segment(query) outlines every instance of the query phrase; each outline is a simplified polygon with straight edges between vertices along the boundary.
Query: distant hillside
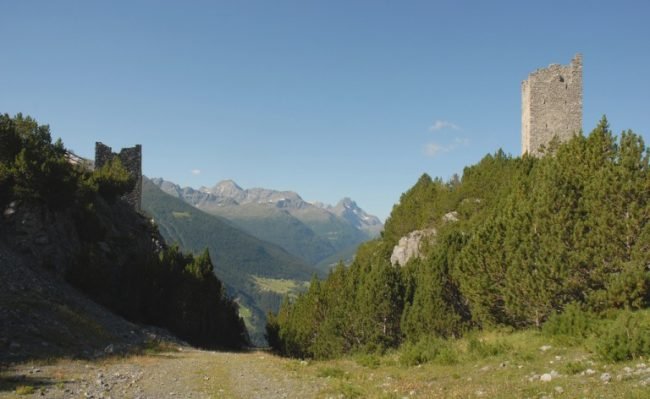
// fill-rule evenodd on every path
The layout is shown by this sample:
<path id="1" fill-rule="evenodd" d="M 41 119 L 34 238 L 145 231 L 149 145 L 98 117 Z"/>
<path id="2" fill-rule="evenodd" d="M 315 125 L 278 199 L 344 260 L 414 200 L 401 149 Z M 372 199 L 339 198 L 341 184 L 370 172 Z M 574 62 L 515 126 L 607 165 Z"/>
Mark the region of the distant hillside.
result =
<path id="1" fill-rule="evenodd" d="M 142 209 L 151 215 L 165 239 L 170 243 L 178 243 L 184 250 L 196 253 L 208 247 L 215 269 L 215 273 L 238 299 L 243 306 L 252 312 L 251 321 L 254 331 L 251 331 L 251 337 L 260 339 L 266 312 L 278 306 L 282 297 L 269 292 L 262 292 L 253 280 L 253 276 L 275 279 L 297 280 L 302 282 L 309 281 L 315 271 L 307 263 L 275 245 L 261 240 L 240 230 L 225 219 L 201 211 L 178 198 L 173 197 L 164 192 L 150 180 L 145 178 L 143 182 Z"/>
<path id="2" fill-rule="evenodd" d="M 353 201 L 347 198 L 341 201 L 335 206 L 306 202 L 297 193 L 290 191 L 279 191 L 261 188 L 243 189 L 231 180 L 223 181 L 211 188 L 202 187 L 198 190 L 188 187 L 182 188 L 174 183 L 159 179 L 150 180 L 167 193 L 183 200 L 194 207 L 229 220 L 237 226 L 260 239 L 274 243 L 311 264 L 315 265 L 331 257 L 337 257 L 339 253 L 377 236 L 383 228 L 381 221 L 376 217 L 366 213 Z"/>
<path id="3" fill-rule="evenodd" d="M 320 261 L 315 267 L 319 270 L 324 272 L 328 272 L 342 262 L 346 265 L 350 265 L 354 259 L 359 246 L 355 245 L 346 249 L 344 249 Z"/>

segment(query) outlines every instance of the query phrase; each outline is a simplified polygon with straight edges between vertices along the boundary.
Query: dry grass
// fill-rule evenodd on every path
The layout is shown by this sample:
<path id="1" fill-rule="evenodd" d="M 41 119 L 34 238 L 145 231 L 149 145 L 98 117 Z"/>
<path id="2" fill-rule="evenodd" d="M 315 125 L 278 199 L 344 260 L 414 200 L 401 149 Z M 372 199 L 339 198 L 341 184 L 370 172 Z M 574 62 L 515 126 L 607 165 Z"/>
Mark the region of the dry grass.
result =
<path id="1" fill-rule="evenodd" d="M 558 398 L 614 398 L 637 399 L 650 397 L 650 358 L 620 363 L 605 362 L 580 346 L 570 346 L 532 331 L 510 333 L 483 333 L 451 342 L 450 347 L 455 354 L 456 363 L 435 359 L 422 365 L 406 366 L 401 360 L 407 349 L 376 355 L 361 355 L 326 361 L 318 361 L 282 358 L 265 352 L 223 353 L 196 351 L 178 351 L 171 348 L 157 348 L 163 351 L 150 354 L 110 358 L 93 362 L 96 368 L 113 364 L 127 363 L 141 366 L 152 372 L 147 375 L 159 375 L 161 370 L 177 377 L 173 390 L 179 384 L 218 398 L 255 397 L 255 392 L 267 392 L 262 389 L 241 390 L 243 385 L 265 388 L 271 387 L 268 392 L 272 395 L 280 389 L 291 394 L 304 389 L 303 397 L 328 398 Z M 46 370 L 53 383 L 79 380 L 82 375 L 97 372 L 87 368 L 87 362 L 62 360 Z M 29 385 L 23 381 L 11 386 L 12 394 L 18 394 L 19 389 L 29 389 Z M 540 375 L 557 372 L 549 382 L 541 381 Z M 139 383 L 148 386 L 160 381 L 144 379 Z M 606 383 L 600 377 L 606 372 L 612 379 Z"/>
<path id="2" fill-rule="evenodd" d="M 635 371 L 640 369 L 637 365 L 646 359 L 614 364 L 601 361 L 592 354 L 580 348 L 558 346 L 553 342 L 537 333 L 528 331 L 508 334 L 487 333 L 473 338 L 486 343 L 501 343 L 506 349 L 495 355 L 468 352 L 468 338 L 452 343 L 458 360 L 455 364 L 440 364 L 435 361 L 417 366 L 403 366 L 400 360 L 402 353 L 398 351 L 375 357 L 350 357 L 338 360 L 302 362 L 278 358 L 277 362 L 284 364 L 284 370 L 299 370 L 302 378 L 317 377 L 325 381 L 327 386 L 321 393 L 321 397 L 364 398 L 552 398 L 650 398 L 650 372 L 637 374 L 626 372 L 626 366 Z M 540 376 L 554 371 L 560 374 L 548 382 L 541 381 Z M 609 373 L 612 378 L 607 384 L 601 380 L 602 373 Z M 539 348 L 546 345 L 552 346 L 544 351 Z M 587 369 L 593 370 L 594 374 L 584 374 Z"/>
<path id="3" fill-rule="evenodd" d="M 21 385 L 17 387 L 16 386 L 15 393 L 18 395 L 29 395 L 33 394 L 36 390 L 33 386 L 25 385 Z"/>

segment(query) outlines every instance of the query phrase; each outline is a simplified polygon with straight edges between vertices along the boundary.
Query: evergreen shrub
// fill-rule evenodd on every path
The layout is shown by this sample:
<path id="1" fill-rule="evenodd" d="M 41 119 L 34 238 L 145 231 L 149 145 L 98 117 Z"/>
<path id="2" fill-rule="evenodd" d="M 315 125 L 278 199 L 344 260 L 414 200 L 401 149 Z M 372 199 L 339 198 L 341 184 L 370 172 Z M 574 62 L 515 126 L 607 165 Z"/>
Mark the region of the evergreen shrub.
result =
<path id="1" fill-rule="evenodd" d="M 415 343 L 407 343 L 402 346 L 400 358 L 400 363 L 405 366 L 412 366 L 434 362 L 441 364 L 454 364 L 458 362 L 458 353 L 448 340 L 429 336 L 421 339 Z"/>
<path id="2" fill-rule="evenodd" d="M 548 336 L 559 336 L 567 338 L 580 339 L 586 338 L 597 330 L 597 318 L 591 313 L 582 309 L 580 305 L 576 303 L 572 303 L 567 305 L 562 313 L 553 312 L 546 322 L 542 327 L 542 332 Z"/>
<path id="3" fill-rule="evenodd" d="M 133 189 L 135 184 L 135 180 L 128 171 L 122 164 L 119 158 L 113 158 L 100 168 L 94 171 L 91 177 L 91 181 L 95 183 L 98 189 L 99 194 L 107 200 L 111 202 L 115 200 L 115 199 Z"/>
<path id="4" fill-rule="evenodd" d="M 493 342 L 493 343 L 484 341 L 479 339 L 475 337 L 470 337 L 468 341 L 467 347 L 467 351 L 470 356 L 474 358 L 480 359 L 489 357 L 496 356 L 508 353 L 512 348 L 512 346 L 505 342 L 501 341 Z"/>
<path id="5" fill-rule="evenodd" d="M 626 310 L 620 312 L 615 320 L 609 322 L 604 325 L 597 339 L 596 348 L 597 353 L 604 359 L 612 361 L 624 361 L 650 355 L 650 312 L 646 311 L 642 311 L 634 312 Z"/>
<path id="6" fill-rule="evenodd" d="M 365 354 L 363 353 L 356 356 L 355 359 L 356 363 L 364 367 L 374 369 L 378 368 L 381 364 L 380 358 L 374 354 Z"/>

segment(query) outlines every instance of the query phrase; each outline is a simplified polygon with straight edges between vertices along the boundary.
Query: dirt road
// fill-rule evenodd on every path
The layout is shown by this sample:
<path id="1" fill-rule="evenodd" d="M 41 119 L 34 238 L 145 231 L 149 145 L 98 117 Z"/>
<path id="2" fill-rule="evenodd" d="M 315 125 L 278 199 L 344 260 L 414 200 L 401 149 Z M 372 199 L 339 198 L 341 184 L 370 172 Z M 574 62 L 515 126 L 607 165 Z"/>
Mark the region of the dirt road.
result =
<path id="1" fill-rule="evenodd" d="M 188 348 L 178 348 L 182 350 L 147 355 L 113 358 L 92 362 L 76 360 L 59 360 L 46 364 L 23 364 L 3 369 L 0 373 L 0 398 L 114 398 L 152 398 L 308 398 L 321 397 L 320 393 L 325 387 L 328 381 L 300 373 L 301 361 L 281 359 L 264 352 L 235 353 L 202 351 Z"/>

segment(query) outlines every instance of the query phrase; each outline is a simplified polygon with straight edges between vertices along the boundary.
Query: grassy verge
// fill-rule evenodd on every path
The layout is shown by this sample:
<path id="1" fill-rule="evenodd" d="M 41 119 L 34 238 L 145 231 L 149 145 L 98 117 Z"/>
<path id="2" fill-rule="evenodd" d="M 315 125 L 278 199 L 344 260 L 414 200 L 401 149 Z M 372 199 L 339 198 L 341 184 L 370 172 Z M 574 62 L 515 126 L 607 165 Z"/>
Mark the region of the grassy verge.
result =
<path id="1" fill-rule="evenodd" d="M 444 343 L 434 340 L 428 342 L 429 346 L 443 345 L 435 349 L 423 344 L 407 346 L 397 351 L 381 355 L 359 355 L 331 361 L 302 361 L 281 359 L 286 370 L 299 370 L 300 378 L 317 378 L 326 382 L 326 388 L 321 391 L 322 397 L 423 398 L 548 398 L 563 397 L 650 398 L 650 359 L 639 358 L 623 362 L 610 362 L 580 345 L 566 346 L 561 340 L 532 331 L 510 333 L 487 332 Z M 412 361 L 423 352 L 428 352 L 431 357 L 421 362 Z"/>

